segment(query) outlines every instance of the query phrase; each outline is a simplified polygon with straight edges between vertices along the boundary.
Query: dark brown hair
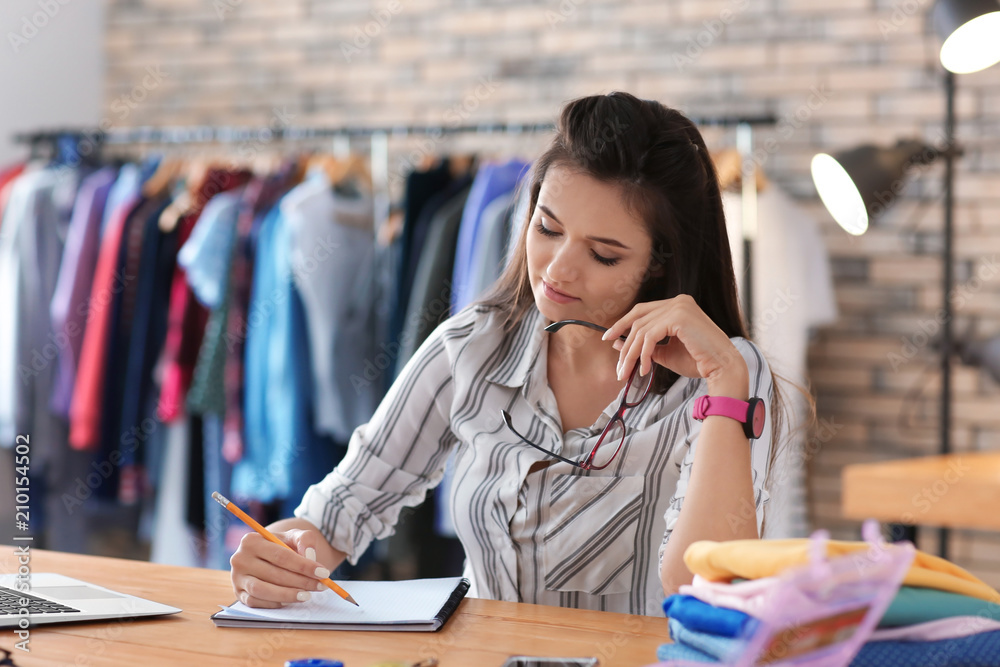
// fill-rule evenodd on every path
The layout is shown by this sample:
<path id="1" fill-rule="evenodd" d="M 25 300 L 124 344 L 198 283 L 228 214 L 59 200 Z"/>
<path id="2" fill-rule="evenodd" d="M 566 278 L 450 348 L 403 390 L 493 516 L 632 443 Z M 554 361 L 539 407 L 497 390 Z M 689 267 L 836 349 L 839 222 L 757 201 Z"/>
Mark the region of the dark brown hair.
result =
<path id="1" fill-rule="evenodd" d="M 747 337 L 741 314 L 717 174 L 700 132 L 688 118 L 658 102 L 639 99 L 627 93 L 615 92 L 605 95 L 580 98 L 567 104 L 561 112 L 554 139 L 534 164 L 529 184 L 530 194 L 527 221 L 533 216 L 541 187 L 552 166 L 564 167 L 620 188 L 624 207 L 645 222 L 652 241 L 652 254 L 636 302 L 656 301 L 688 293 L 726 335 Z M 484 302 L 499 308 L 506 316 L 505 325 L 509 330 L 518 324 L 535 301 L 528 280 L 526 243 L 529 225 L 525 220 L 511 261 Z M 676 380 L 678 375 L 657 366 L 654 373 L 652 391 L 663 394 Z"/>

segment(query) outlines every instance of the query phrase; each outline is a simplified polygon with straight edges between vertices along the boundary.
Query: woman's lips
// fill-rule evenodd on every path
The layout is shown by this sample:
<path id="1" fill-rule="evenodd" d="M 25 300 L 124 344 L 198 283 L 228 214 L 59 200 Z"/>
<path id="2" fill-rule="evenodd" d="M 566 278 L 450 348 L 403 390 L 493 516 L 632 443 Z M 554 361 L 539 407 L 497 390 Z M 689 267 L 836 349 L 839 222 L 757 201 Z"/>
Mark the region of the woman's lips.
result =
<path id="1" fill-rule="evenodd" d="M 558 291 L 553 288 L 546 282 L 542 280 L 544 292 L 546 297 L 556 302 L 556 303 L 565 304 L 581 300 L 576 297 L 571 296 Z"/>

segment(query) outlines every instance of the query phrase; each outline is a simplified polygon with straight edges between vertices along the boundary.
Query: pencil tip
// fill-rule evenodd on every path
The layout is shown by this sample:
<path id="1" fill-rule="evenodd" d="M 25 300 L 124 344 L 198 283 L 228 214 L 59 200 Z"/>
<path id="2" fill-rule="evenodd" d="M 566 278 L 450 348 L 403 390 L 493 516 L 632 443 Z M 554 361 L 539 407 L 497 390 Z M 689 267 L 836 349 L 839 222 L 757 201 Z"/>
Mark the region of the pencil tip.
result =
<path id="1" fill-rule="evenodd" d="M 356 606 L 360 607 L 360 605 L 355 601 L 353 597 L 348 594 L 347 599 L 350 602 Z"/>

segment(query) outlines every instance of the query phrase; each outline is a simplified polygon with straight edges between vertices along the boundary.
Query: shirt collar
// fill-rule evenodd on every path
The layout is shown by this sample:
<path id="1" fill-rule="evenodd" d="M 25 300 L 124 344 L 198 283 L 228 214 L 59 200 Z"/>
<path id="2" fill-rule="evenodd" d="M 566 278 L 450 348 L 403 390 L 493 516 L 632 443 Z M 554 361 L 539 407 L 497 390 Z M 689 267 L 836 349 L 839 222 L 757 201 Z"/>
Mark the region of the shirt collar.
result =
<path id="1" fill-rule="evenodd" d="M 525 386 L 542 350 L 542 345 L 546 338 L 544 327 L 547 323 L 537 308 L 532 305 L 512 334 L 510 353 L 507 358 L 492 372 L 487 377 L 488 381 L 512 388 Z"/>

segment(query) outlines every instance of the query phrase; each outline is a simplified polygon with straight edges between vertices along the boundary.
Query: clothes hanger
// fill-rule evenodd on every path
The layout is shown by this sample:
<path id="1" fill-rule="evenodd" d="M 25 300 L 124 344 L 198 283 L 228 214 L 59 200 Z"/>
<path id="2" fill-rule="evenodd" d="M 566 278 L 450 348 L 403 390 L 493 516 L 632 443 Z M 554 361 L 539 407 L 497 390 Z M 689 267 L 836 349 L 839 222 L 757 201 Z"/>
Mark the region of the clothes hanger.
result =
<path id="1" fill-rule="evenodd" d="M 177 158 L 173 157 L 164 157 L 159 164 L 155 172 L 147 179 L 142 188 L 142 193 L 144 197 L 151 198 L 163 196 L 172 186 L 183 166 L 183 162 Z"/>

